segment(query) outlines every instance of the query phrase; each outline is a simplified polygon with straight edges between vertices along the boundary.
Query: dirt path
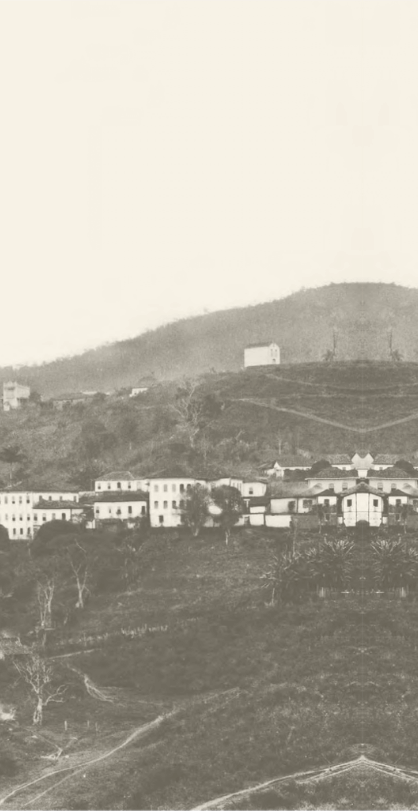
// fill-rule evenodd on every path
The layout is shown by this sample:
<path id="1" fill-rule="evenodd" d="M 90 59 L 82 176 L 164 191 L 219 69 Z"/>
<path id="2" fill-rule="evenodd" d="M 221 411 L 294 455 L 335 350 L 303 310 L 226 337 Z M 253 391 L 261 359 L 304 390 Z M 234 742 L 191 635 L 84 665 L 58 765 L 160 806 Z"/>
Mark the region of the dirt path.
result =
<path id="1" fill-rule="evenodd" d="M 0 799 L 0 806 L 4 806 L 5 803 L 12 798 L 27 791 L 33 786 L 44 781 L 58 776 L 62 774 L 67 773 L 66 775 L 34 797 L 32 796 L 29 801 L 23 804 L 20 802 L 18 807 L 21 809 L 31 806 L 47 794 L 53 791 L 64 782 L 71 779 L 81 772 L 98 763 L 111 757 L 127 746 L 133 741 L 160 726 L 163 721 L 176 713 L 171 712 L 159 716 L 152 721 L 140 726 L 136 729 L 121 743 L 117 746 L 101 755 L 86 761 L 51 772 L 19 786 Z"/>
<path id="2" fill-rule="evenodd" d="M 219 807 L 223 807 L 224 802 L 238 798 L 242 798 L 269 787 L 279 786 L 283 782 L 291 780 L 298 780 L 302 782 L 308 782 L 329 777 L 334 777 L 354 769 L 358 769 L 364 772 L 373 771 L 414 782 L 418 782 L 418 772 L 411 770 L 394 767 L 386 764 L 371 760 L 363 755 L 353 760 L 333 766 L 304 772 L 300 772 L 273 779 L 239 791 L 218 797 L 193 808 L 193 811 L 208 811 L 211 809 L 214 811 Z"/>
<path id="3" fill-rule="evenodd" d="M 366 434 L 418 419 L 418 412 L 415 412 L 405 417 L 388 422 L 366 428 L 362 428 L 351 426 L 304 412 L 289 408 L 272 405 L 253 398 L 234 398 L 229 401 L 246 403 L 280 412 L 289 413 L 306 419 L 346 430 L 352 432 L 360 434 Z"/>

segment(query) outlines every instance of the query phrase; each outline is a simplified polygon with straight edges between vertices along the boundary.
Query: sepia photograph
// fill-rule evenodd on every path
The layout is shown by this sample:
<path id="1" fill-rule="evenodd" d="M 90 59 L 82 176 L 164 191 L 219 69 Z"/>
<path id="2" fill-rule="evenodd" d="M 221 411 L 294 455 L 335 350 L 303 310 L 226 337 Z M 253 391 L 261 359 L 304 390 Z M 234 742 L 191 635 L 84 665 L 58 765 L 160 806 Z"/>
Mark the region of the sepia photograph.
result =
<path id="1" fill-rule="evenodd" d="M 0 811 L 408 811 L 418 805 L 418 0 L 0 0 L 1 205 L 0 430 Z"/>

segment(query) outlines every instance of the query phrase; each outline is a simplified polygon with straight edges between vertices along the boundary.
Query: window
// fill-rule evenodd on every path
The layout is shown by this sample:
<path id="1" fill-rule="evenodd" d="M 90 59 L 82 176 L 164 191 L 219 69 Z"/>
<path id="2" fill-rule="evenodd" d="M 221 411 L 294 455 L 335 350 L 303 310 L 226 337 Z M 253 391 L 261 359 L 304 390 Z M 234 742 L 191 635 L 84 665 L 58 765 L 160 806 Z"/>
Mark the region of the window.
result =
<path id="1" fill-rule="evenodd" d="M 13 495 L 12 500 L 12 504 L 15 504 L 15 498 Z"/>
<path id="2" fill-rule="evenodd" d="M 131 488 L 131 484 L 129 481 L 127 486 L 128 490 L 132 489 Z"/>
<path id="3" fill-rule="evenodd" d="M 55 521 L 56 519 L 56 514 L 54 513 L 52 513 L 52 520 Z"/>
<path id="4" fill-rule="evenodd" d="M 172 492 L 176 492 L 176 487 L 177 487 L 175 483 L 173 483 L 172 486 Z"/>
<path id="5" fill-rule="evenodd" d="M 63 496 L 61 494 L 59 497 L 59 501 L 62 501 L 63 500 Z"/>
<path id="6" fill-rule="evenodd" d="M 252 486 L 250 489 L 249 487 L 249 495 L 253 495 L 254 494 L 254 490 Z"/>
<path id="7" fill-rule="evenodd" d="M 121 482 L 117 482 L 117 489 L 121 489 Z"/>
<path id="8" fill-rule="evenodd" d="M 13 531 L 13 535 L 16 535 L 16 528 L 14 528 Z"/>
<path id="9" fill-rule="evenodd" d="M 379 502 L 378 499 L 373 499 L 373 506 L 377 508 L 379 506 Z"/>
<path id="10" fill-rule="evenodd" d="M 37 514 L 34 514 L 34 521 L 36 522 L 38 521 L 38 517 Z"/>
<path id="11" fill-rule="evenodd" d="M 342 490 L 347 490 L 348 488 L 348 484 L 347 482 L 343 482 L 342 486 Z"/>
<path id="12" fill-rule="evenodd" d="M 159 487 L 158 485 L 154 485 L 154 492 L 159 492 Z"/>
<path id="13" fill-rule="evenodd" d="M 325 498 L 324 501 L 324 506 L 329 506 L 330 504 L 330 500 L 327 498 Z"/>
<path id="14" fill-rule="evenodd" d="M 168 485 L 166 484 L 164 484 L 163 489 L 164 492 L 168 492 Z"/>
<path id="15" fill-rule="evenodd" d="M 14 513 L 12 516 L 12 520 L 15 521 L 16 519 L 16 517 Z"/>
<path id="16" fill-rule="evenodd" d="M 185 488 L 184 485 L 185 484 L 180 484 L 179 488 L 180 492 L 180 493 L 184 493 Z"/>
<path id="17" fill-rule="evenodd" d="M 119 516 L 121 515 L 121 510 L 119 507 L 116 511 L 116 515 Z"/>
<path id="18" fill-rule="evenodd" d="M 334 483 L 330 483 L 329 485 L 329 489 L 334 490 Z"/>
<path id="19" fill-rule="evenodd" d="M 23 531 L 24 532 L 23 528 L 20 528 L 20 535 L 23 535 Z"/>
<path id="20" fill-rule="evenodd" d="M 30 498 L 28 494 L 26 498 L 26 503 L 29 504 L 30 504 Z"/>
<path id="21" fill-rule="evenodd" d="M 391 490 L 396 490 L 397 486 L 396 483 L 391 483 Z"/>
<path id="22" fill-rule="evenodd" d="M 176 501 L 172 501 L 172 508 L 175 509 L 177 508 L 177 503 Z"/>
<path id="23" fill-rule="evenodd" d="M 168 508 L 168 503 L 169 502 L 165 501 L 163 503 L 163 508 L 166 509 Z"/>
<path id="24" fill-rule="evenodd" d="M 146 511 L 145 506 L 142 506 L 141 509 L 141 515 L 145 515 L 146 513 Z"/>
<path id="25" fill-rule="evenodd" d="M 98 490 L 101 490 L 101 484 L 98 484 L 97 487 Z"/>
<path id="26" fill-rule="evenodd" d="M 96 515 L 99 515 L 100 513 L 99 507 L 98 509 L 97 507 L 95 511 Z M 65 520 L 64 516 L 66 515 L 64 513 L 63 515 L 63 520 Z"/>
<path id="27" fill-rule="evenodd" d="M 159 522 L 161 526 L 164 522 L 164 516 L 162 515 L 159 516 Z"/>
<path id="28" fill-rule="evenodd" d="M 187 483 L 187 491 L 191 491 L 192 487 L 193 486 L 189 483 L 188 485 Z"/>
<path id="29" fill-rule="evenodd" d="M 20 504 L 24 503 L 23 502 L 22 496 L 19 496 L 19 498 L 18 503 Z"/>
<path id="30" fill-rule="evenodd" d="M 46 522 L 47 518 L 46 514 L 43 514 L 42 517 L 43 522 Z"/>
<path id="31" fill-rule="evenodd" d="M 401 506 L 402 502 L 403 501 L 399 498 L 396 498 L 396 506 Z"/>
<path id="32" fill-rule="evenodd" d="M 107 489 L 110 490 L 111 488 L 111 483 L 109 482 L 107 486 Z"/>
<path id="33" fill-rule="evenodd" d="M 20 514 L 19 516 L 19 520 L 22 521 L 23 521 L 23 514 Z"/>
<path id="34" fill-rule="evenodd" d="M 132 515 L 132 506 L 128 506 L 128 514 L 131 515 Z"/>
<path id="35" fill-rule="evenodd" d="M 377 488 L 379 491 L 383 491 L 383 482 L 378 482 L 377 484 Z"/>
<path id="36" fill-rule="evenodd" d="M 303 502 L 303 506 L 304 508 L 308 508 L 311 507 L 312 503 L 313 502 L 309 499 L 304 499 Z"/>

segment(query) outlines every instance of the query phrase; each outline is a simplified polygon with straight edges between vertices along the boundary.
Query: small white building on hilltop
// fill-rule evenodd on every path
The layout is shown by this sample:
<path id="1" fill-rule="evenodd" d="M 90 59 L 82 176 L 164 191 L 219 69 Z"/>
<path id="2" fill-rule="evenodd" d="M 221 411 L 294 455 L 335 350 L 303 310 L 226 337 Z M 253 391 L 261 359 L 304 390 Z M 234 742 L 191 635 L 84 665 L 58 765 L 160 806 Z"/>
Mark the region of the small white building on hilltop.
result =
<path id="1" fill-rule="evenodd" d="M 264 342 L 247 345 L 244 351 L 244 366 L 245 368 L 257 366 L 276 365 L 280 364 L 280 347 L 274 342 Z"/>
<path id="2" fill-rule="evenodd" d="M 22 403 L 29 399 L 31 392 L 30 387 L 14 382 L 8 382 L 3 384 L 3 407 L 4 411 L 9 411 L 21 407 Z"/>

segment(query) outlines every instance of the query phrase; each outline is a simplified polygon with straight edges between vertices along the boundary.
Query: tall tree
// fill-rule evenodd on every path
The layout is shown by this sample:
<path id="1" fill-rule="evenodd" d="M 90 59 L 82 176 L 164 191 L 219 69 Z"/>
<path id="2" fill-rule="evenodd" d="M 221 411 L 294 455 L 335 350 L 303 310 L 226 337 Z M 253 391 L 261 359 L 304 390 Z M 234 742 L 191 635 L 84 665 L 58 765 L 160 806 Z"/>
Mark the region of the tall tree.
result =
<path id="1" fill-rule="evenodd" d="M 198 536 L 200 531 L 204 526 L 209 514 L 209 507 L 210 499 L 209 494 L 206 488 L 200 484 L 196 484 L 189 491 L 185 500 L 185 504 L 182 510 L 182 523 L 190 529 L 194 537 Z"/>
<path id="2" fill-rule="evenodd" d="M 9 476 L 10 484 L 14 483 L 13 482 L 15 467 L 17 464 L 21 464 L 27 459 L 26 455 L 16 443 L 12 445 L 4 446 L 0 451 L 0 461 L 8 465 L 9 467 Z"/>
<path id="3" fill-rule="evenodd" d="M 243 512 L 243 505 L 240 492 L 234 487 L 223 485 L 212 490 L 212 498 L 214 503 L 219 510 L 219 513 L 213 515 L 214 522 L 218 524 L 225 533 L 225 543 L 228 544 L 232 528 L 237 524 Z"/>
<path id="4" fill-rule="evenodd" d="M 15 662 L 15 667 L 28 686 L 29 690 L 34 701 L 33 724 L 41 727 L 43 720 L 43 712 L 45 707 L 52 702 L 63 702 L 66 688 L 63 684 L 55 686 L 54 681 L 54 672 L 52 666 L 44 659 L 35 654 L 26 660 Z"/>

